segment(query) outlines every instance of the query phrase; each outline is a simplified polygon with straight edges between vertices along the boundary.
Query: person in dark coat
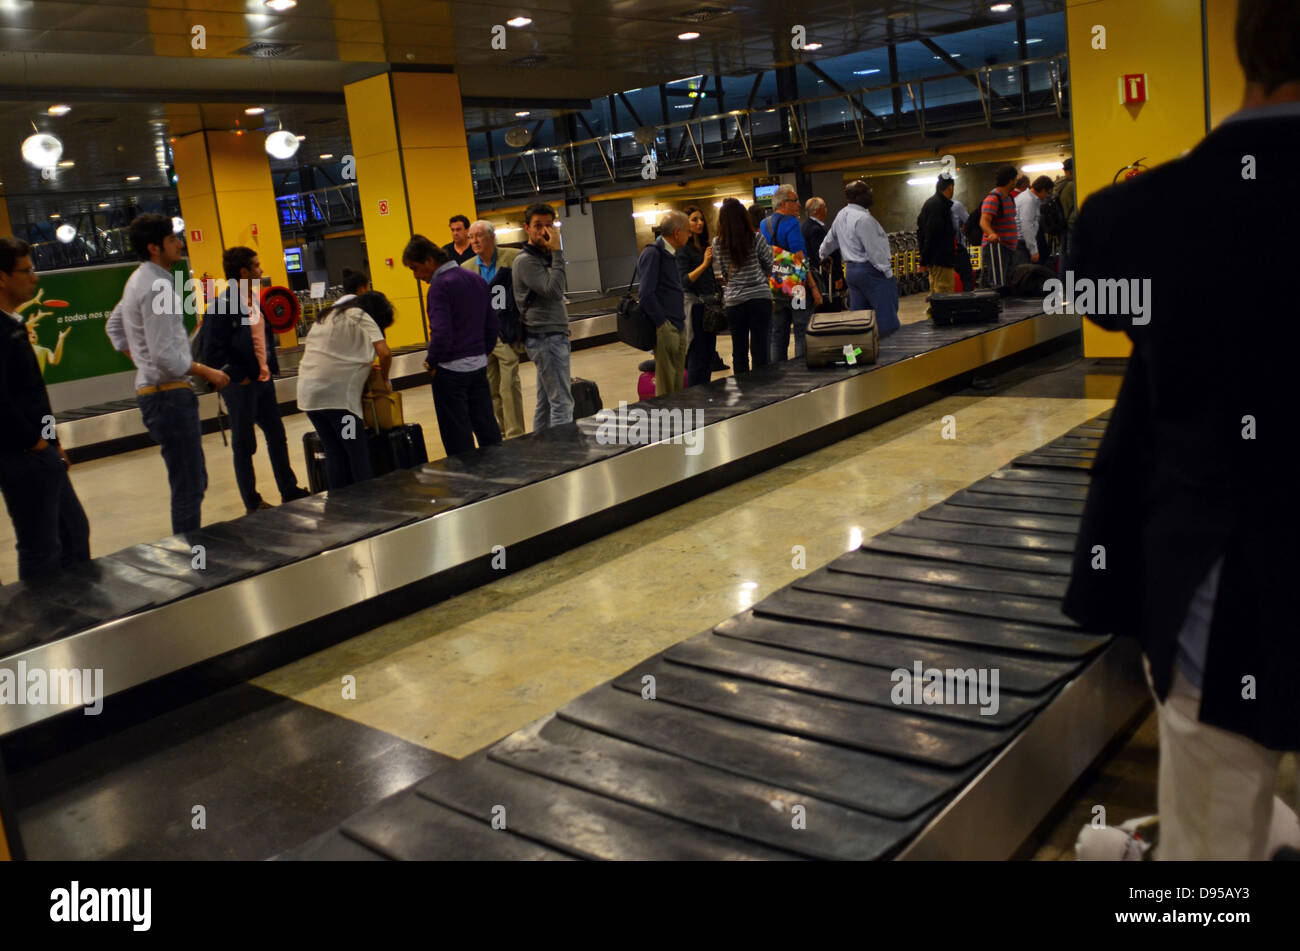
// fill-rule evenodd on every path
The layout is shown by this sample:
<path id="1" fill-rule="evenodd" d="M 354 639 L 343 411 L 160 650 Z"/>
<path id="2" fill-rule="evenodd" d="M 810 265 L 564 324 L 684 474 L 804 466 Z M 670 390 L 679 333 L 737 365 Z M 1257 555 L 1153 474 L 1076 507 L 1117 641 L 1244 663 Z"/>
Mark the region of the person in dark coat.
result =
<path id="1" fill-rule="evenodd" d="M 954 293 L 955 289 L 956 257 L 956 238 L 952 224 L 952 204 L 955 180 L 945 172 L 939 176 L 934 194 L 924 203 L 917 220 L 917 235 L 921 269 L 929 272 L 930 294 Z M 927 305 L 927 317 L 932 312 Z"/>
<path id="2" fill-rule="evenodd" d="M 1235 37 L 1247 81 L 1243 106 L 1183 157 L 1092 196 L 1079 212 L 1068 269 L 1074 281 L 1122 280 L 1130 293 L 1127 309 L 1117 293 L 1088 304 L 1088 318 L 1106 329 L 1126 331 L 1133 345 L 1123 384 L 1095 461 L 1064 610 L 1086 627 L 1138 638 L 1160 719 L 1159 856 L 1165 859 L 1265 859 L 1280 752 L 1300 750 L 1300 633 L 1294 591 L 1300 572 L 1300 514 L 1294 498 L 1293 373 L 1300 342 L 1300 324 L 1273 281 L 1241 281 L 1241 273 L 1289 273 L 1293 253 L 1276 197 L 1288 189 L 1300 140 L 1300 6 L 1291 0 L 1243 0 Z M 1186 248 L 1147 240 L 1152 226 L 1168 234 L 1194 234 L 1203 226 L 1204 208 L 1185 199 L 1212 184 L 1219 234 L 1272 236 L 1272 240 L 1219 242 L 1215 265 L 1189 275 Z"/>

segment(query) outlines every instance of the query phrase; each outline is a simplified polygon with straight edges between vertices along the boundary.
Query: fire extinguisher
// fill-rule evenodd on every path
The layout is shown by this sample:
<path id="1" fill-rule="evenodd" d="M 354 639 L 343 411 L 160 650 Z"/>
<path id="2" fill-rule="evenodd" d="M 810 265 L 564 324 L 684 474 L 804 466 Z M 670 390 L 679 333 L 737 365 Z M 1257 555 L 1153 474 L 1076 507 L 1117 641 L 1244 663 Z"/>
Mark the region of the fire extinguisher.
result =
<path id="1" fill-rule="evenodd" d="M 1130 164 L 1121 168 L 1116 172 L 1112 182 L 1113 185 L 1120 180 L 1121 176 L 1125 179 L 1131 179 L 1150 169 L 1143 164 L 1143 158 L 1139 158 Z"/>

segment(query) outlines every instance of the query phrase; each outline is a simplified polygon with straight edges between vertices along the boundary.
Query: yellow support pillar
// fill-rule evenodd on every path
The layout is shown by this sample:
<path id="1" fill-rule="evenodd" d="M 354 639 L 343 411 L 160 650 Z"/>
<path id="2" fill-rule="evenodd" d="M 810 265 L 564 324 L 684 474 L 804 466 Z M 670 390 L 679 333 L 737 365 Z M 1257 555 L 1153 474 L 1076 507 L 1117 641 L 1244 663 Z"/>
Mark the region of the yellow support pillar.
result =
<path id="1" fill-rule="evenodd" d="M 3 194 L 0 194 L 0 237 L 13 237 L 12 227 L 6 200 Z"/>
<path id="2" fill-rule="evenodd" d="M 219 290 L 223 276 L 221 255 L 228 247 L 245 246 L 257 250 L 264 273 L 271 285 L 288 286 L 277 206 L 263 132 L 203 131 L 174 139 L 173 151 L 181 213 L 184 221 L 192 277 L 199 280 L 206 274 L 217 280 Z M 281 346 L 293 346 L 298 340 L 292 330 L 280 335 Z"/>
<path id="3" fill-rule="evenodd" d="M 1204 0 L 1209 118 L 1209 129 L 1217 127 L 1224 118 L 1240 109 L 1245 91 L 1245 77 L 1236 53 L 1235 28 L 1238 0 Z"/>
<path id="4" fill-rule="evenodd" d="M 1068 0 L 1067 26 L 1075 167 L 1079 200 L 1110 184 L 1116 172 L 1138 158 L 1150 167 L 1177 157 L 1198 143 L 1206 131 L 1206 85 L 1203 65 L 1202 0 Z M 1083 350 L 1087 357 L 1126 357 L 1131 344 L 1123 333 L 1103 331 L 1085 319 Z M 1119 91 L 1123 75 L 1146 74 L 1146 103 L 1121 105 Z"/>
<path id="5" fill-rule="evenodd" d="M 461 213 L 474 221 L 476 213 L 458 76 L 451 72 L 393 71 L 345 85 L 345 94 L 367 250 L 375 289 L 388 295 L 397 315 L 387 337 L 391 346 L 418 344 L 427 339 L 423 301 L 416 281 L 401 264 L 401 253 L 412 234 L 421 233 L 440 245 L 449 241 L 448 218 Z"/>

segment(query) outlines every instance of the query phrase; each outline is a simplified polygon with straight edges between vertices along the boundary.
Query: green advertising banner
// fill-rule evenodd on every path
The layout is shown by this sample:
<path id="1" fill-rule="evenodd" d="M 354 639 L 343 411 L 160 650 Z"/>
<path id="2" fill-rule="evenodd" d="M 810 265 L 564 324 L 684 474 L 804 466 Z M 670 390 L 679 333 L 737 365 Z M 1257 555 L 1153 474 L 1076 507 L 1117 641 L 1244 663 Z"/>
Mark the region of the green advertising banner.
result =
<path id="1" fill-rule="evenodd" d="M 39 273 L 37 295 L 17 309 L 25 323 L 47 385 L 79 380 L 134 369 L 131 360 L 114 349 L 105 331 L 107 321 L 120 299 L 126 282 L 139 264 L 132 263 L 71 269 Z M 182 283 L 188 278 L 188 262 L 183 260 L 174 268 Z M 187 315 L 185 325 L 192 330 L 196 318 Z"/>

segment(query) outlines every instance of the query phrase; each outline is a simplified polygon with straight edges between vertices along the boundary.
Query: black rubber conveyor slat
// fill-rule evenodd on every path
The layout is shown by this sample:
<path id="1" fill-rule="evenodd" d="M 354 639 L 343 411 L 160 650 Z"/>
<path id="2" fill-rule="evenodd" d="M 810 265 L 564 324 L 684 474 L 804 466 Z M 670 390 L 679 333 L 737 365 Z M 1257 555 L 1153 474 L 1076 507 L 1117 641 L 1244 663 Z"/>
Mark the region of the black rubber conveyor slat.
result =
<path id="1" fill-rule="evenodd" d="M 415 791 L 421 796 L 479 821 L 489 833 L 494 807 L 503 806 L 506 828 L 544 845 L 580 858 L 614 860 L 697 859 L 701 860 L 788 859 L 797 857 L 730 835 L 703 829 L 678 818 L 579 788 L 582 784 L 565 785 L 535 771 L 517 767 L 510 760 L 496 761 L 478 753 L 434 774 L 419 784 Z"/>
<path id="2" fill-rule="evenodd" d="M 922 538 L 939 541 L 955 541 L 1018 550 L 1028 550 L 1071 554 L 1074 549 L 1074 536 L 1057 533 L 1033 533 L 1006 528 L 941 521 L 933 519 L 913 518 L 891 529 L 891 534 Z"/>
<path id="3" fill-rule="evenodd" d="M 941 503 L 917 514 L 919 518 L 971 525 L 1013 529 L 1032 533 L 1055 533 L 1073 536 L 1077 534 L 1080 521 L 1079 517 L 1010 512 L 1005 510 L 967 507 Z"/>
<path id="4" fill-rule="evenodd" d="M 584 730 L 581 742 L 563 743 L 548 740 L 544 726 L 521 729 L 496 744 L 489 753 L 492 759 L 626 803 L 673 817 L 689 816 L 689 823 L 803 856 L 827 859 L 877 859 L 883 857 L 920 824 L 921 819 L 892 820 L 867 814 L 770 784 L 752 780 Z M 795 828 L 791 818 L 794 805 L 806 811 L 807 828 Z"/>
<path id="5" fill-rule="evenodd" d="M 557 716 L 582 727 L 729 772 L 808 793 L 831 802 L 896 819 L 910 818 L 967 779 L 976 767 L 956 770 L 934 768 L 768 729 L 676 705 L 647 700 L 606 684 L 577 698 L 559 710 Z"/>
<path id="6" fill-rule="evenodd" d="M 863 541 L 863 550 L 905 555 L 912 557 L 954 562 L 964 565 L 976 565 L 1029 573 L 1055 575 L 1069 578 L 1072 562 L 1071 555 L 1057 553 L 1021 551 L 992 547 L 971 543 L 908 537 L 886 533 Z"/>
<path id="7" fill-rule="evenodd" d="M 1037 694 L 1056 686 L 1079 668 L 1079 662 L 1072 660 L 1037 657 L 986 649 L 964 644 L 930 641 L 893 634 L 880 634 L 756 616 L 750 611 L 726 620 L 714 627 L 713 632 L 722 637 L 740 639 L 887 669 L 910 668 L 918 660 L 926 668 L 999 668 L 1001 686 L 1018 693 Z"/>
<path id="8" fill-rule="evenodd" d="M 1017 494 L 999 494 L 962 490 L 947 499 L 947 505 L 954 506 L 1002 510 L 1023 514 L 1038 514 L 1082 517 L 1085 501 L 1054 497 L 1039 497 Z"/>
<path id="9" fill-rule="evenodd" d="M 866 549 L 859 549 L 838 558 L 826 567 L 831 571 L 977 591 L 1030 596 L 1060 600 L 1064 595 L 1068 583 L 1064 578 L 1036 575 L 969 565 L 956 561 L 944 563 L 892 555 Z"/>

